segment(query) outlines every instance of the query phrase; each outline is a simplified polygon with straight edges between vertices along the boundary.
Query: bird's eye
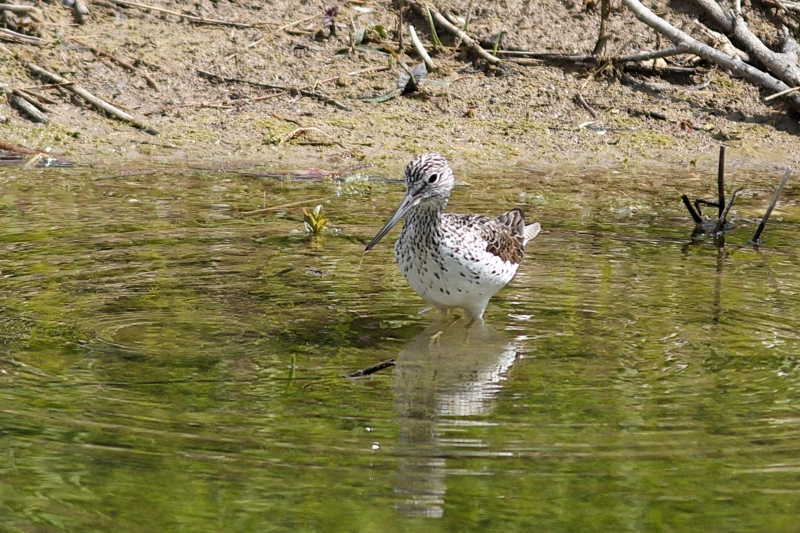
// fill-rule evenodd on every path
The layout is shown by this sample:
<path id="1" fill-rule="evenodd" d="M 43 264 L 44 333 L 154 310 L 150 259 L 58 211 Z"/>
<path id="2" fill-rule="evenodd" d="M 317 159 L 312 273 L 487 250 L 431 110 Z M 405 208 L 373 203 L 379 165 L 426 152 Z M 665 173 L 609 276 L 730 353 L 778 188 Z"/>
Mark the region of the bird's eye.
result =
<path id="1" fill-rule="evenodd" d="M 435 183 L 438 180 L 439 176 L 438 174 L 433 174 L 428 178 L 428 182 L 431 184 Z"/>

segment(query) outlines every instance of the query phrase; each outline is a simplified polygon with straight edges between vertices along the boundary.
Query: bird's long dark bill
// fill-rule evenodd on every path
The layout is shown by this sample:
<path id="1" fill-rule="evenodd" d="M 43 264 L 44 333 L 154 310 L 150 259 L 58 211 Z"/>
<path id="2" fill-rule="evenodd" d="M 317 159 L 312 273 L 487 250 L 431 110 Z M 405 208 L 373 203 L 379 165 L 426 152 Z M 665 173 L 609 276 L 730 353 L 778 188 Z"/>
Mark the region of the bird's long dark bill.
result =
<path id="1" fill-rule="evenodd" d="M 416 198 L 410 195 L 406 195 L 400 205 L 390 218 L 368 245 L 365 250 L 367 252 L 384 237 L 399 220 L 412 208 L 419 204 L 422 198 Z"/>

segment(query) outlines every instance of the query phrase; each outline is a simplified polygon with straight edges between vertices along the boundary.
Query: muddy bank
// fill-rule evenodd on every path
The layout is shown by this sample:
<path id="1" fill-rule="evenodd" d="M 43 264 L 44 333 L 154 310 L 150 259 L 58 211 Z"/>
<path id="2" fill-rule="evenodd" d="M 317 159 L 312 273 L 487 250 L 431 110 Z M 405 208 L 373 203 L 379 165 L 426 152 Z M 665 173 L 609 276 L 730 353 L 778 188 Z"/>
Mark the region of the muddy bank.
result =
<path id="1" fill-rule="evenodd" d="M 667 78 L 637 75 L 642 85 L 623 85 L 615 76 L 593 75 L 595 68 L 552 63 L 485 68 L 447 35 L 440 35 L 443 46 L 433 47 L 428 23 L 407 12 L 405 21 L 414 24 L 438 66 L 418 92 L 382 102 L 364 100 L 394 89 L 401 70 L 382 47 L 386 40 L 396 47 L 397 10 L 389 1 L 341 3 L 336 37 L 323 27 L 323 10 L 317 2 L 266 2 L 151 3 L 196 19 L 104 2 L 93 3 L 86 24 L 75 26 L 71 11 L 53 3 L 39 6 L 48 22 L 42 32 L 43 46 L 5 43 L 0 56 L 0 76 L 9 86 L 28 88 L 53 100 L 49 124 L 34 124 L 6 105 L 0 114 L 9 120 L 0 126 L 0 140 L 36 151 L 47 151 L 82 164 L 117 165 L 252 162 L 279 168 L 307 165 L 328 167 L 362 161 L 395 172 L 414 154 L 426 151 L 441 151 L 462 168 L 511 164 L 544 169 L 569 166 L 621 167 L 656 164 L 672 167 L 713 166 L 720 141 L 728 144 L 730 164 L 748 166 L 796 164 L 800 156 L 796 119 L 764 103 L 757 88 L 709 67 Z M 512 2 L 473 10 L 469 31 L 481 37 L 508 31 L 507 45 L 547 51 L 592 52 L 600 15 L 568 0 L 536 3 Z M 31 62 L 73 81 L 159 131 L 154 136 L 98 112 L 67 91 L 35 88 L 46 83 L 25 66 Z M 621 9 L 612 15 L 610 48 L 620 51 L 656 48 L 655 34 Z M 197 17 L 246 24 L 249 28 L 197 23 Z M 138 68 L 135 73 L 90 48 L 106 51 Z M 408 64 L 419 62 L 404 33 Z M 366 37 L 357 47 L 351 44 L 352 27 Z M 598 115 L 596 119 L 575 97 L 579 92 Z M 465 13 L 468 2 L 451 2 L 454 11 Z M 689 25 L 690 10 L 672 23 Z M 200 75 L 199 70 L 224 77 L 230 81 Z"/>

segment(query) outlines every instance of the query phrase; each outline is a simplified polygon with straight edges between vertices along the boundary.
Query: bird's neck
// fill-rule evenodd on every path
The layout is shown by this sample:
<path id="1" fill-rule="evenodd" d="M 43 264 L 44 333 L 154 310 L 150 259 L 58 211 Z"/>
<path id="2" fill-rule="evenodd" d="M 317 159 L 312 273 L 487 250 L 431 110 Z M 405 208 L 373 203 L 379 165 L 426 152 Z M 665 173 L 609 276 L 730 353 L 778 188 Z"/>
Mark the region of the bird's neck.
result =
<path id="1" fill-rule="evenodd" d="M 410 226 L 419 226 L 438 229 L 443 212 L 447 204 L 447 198 L 432 198 L 424 201 L 410 210 L 406 217 L 406 224 Z"/>

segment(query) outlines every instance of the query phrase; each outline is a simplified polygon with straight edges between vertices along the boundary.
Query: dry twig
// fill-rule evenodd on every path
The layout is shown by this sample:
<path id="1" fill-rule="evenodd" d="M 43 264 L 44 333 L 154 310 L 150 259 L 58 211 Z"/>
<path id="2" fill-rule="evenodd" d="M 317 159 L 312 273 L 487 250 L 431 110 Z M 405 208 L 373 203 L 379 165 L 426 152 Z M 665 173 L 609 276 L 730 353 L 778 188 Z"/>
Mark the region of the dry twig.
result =
<path id="1" fill-rule="evenodd" d="M 222 76 L 198 69 L 196 70 L 199 75 L 208 79 L 222 81 L 228 83 L 242 83 L 264 88 L 290 92 L 297 92 L 304 96 L 312 97 L 346 111 L 352 110 L 343 104 L 325 95 L 307 90 L 303 88 L 295 89 L 285 86 L 268 84 L 239 78 L 227 77 Z"/>
<path id="2" fill-rule="evenodd" d="M 500 59 L 492 55 L 468 35 L 464 32 L 456 27 L 453 23 L 444 17 L 438 10 L 431 6 L 427 9 L 415 0 L 405 0 L 405 3 L 411 6 L 418 15 L 424 19 L 428 18 L 429 13 L 435 22 L 450 33 L 458 38 L 476 54 L 490 64 L 496 65 L 501 63 Z"/>
<path id="3" fill-rule="evenodd" d="M 112 54 L 87 44 L 75 38 L 70 38 L 71 41 L 81 46 L 84 46 L 88 48 L 95 54 L 99 56 L 108 58 L 114 61 L 124 68 L 132 72 L 140 74 L 143 76 L 150 87 L 160 92 L 160 88 L 156 81 L 150 77 L 147 73 L 142 71 L 138 68 L 126 61 L 119 58 Z"/>
<path id="4" fill-rule="evenodd" d="M 195 23 L 213 25 L 220 25 L 241 28 L 250 28 L 272 23 L 268 22 L 258 22 L 251 24 L 241 23 L 208 18 L 186 14 L 157 7 L 139 3 L 126 0 L 108 0 L 117 5 L 128 7 L 134 7 L 142 9 L 155 11 L 173 15 Z"/>
<path id="5" fill-rule="evenodd" d="M 139 121 L 132 116 L 99 98 L 76 84 L 70 84 L 67 80 L 32 63 L 27 63 L 28 68 L 40 76 L 56 84 L 69 84 L 63 86 L 68 90 L 79 96 L 97 108 L 119 119 L 129 123 L 135 127 L 153 135 L 159 134 L 156 130 L 144 123 Z"/>

